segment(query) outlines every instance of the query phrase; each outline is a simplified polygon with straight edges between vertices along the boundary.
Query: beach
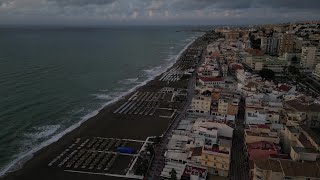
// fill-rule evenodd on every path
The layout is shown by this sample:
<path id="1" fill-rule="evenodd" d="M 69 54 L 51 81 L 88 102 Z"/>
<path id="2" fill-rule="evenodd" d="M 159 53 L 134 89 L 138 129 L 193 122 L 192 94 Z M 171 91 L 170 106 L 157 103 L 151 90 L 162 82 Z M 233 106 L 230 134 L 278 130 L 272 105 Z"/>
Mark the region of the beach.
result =
<path id="1" fill-rule="evenodd" d="M 32 159 L 26 162 L 21 169 L 7 174 L 1 179 L 84 179 L 88 179 L 94 177 L 96 179 L 113 179 L 114 177 L 89 174 L 72 173 L 64 171 L 58 168 L 49 167 L 48 163 L 58 155 L 78 138 L 86 138 L 97 137 L 112 138 L 131 139 L 144 140 L 150 136 L 160 136 L 168 127 L 174 118 L 168 118 L 162 117 L 157 114 L 150 116 L 145 116 L 137 114 L 129 114 L 113 113 L 122 105 L 137 92 L 158 92 L 164 87 L 181 88 L 186 89 L 190 78 L 187 78 L 172 82 L 160 81 L 159 79 L 164 75 L 161 74 L 143 86 L 139 87 L 134 91 L 102 109 L 97 115 L 89 119 L 83 123 L 77 128 L 66 134 L 57 141 L 43 148 L 35 153 Z M 191 44 L 188 47 L 177 60 L 175 64 L 164 73 L 168 72 L 173 69 L 183 64 L 182 60 L 187 52 L 190 48 L 199 47 L 203 48 L 205 44 L 200 37 Z M 182 108 L 181 103 L 174 103 L 169 106 L 175 106 L 176 104 L 178 110 Z"/>

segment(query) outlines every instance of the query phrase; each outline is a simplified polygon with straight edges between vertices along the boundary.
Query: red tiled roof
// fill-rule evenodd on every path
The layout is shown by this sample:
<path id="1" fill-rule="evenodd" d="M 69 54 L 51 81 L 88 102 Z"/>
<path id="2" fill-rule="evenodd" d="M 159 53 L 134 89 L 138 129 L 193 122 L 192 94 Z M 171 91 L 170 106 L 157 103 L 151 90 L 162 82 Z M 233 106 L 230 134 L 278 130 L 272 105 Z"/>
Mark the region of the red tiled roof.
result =
<path id="1" fill-rule="evenodd" d="M 250 82 L 244 86 L 248 88 L 257 87 L 258 85 L 258 84 L 254 82 Z"/>
<path id="2" fill-rule="evenodd" d="M 249 159 L 251 160 L 255 159 L 266 158 L 270 156 L 272 154 L 278 154 L 278 152 L 279 148 L 278 148 L 272 143 L 264 141 L 259 141 L 261 142 L 258 142 L 247 144 L 247 147 L 249 155 Z"/>
<path id="3" fill-rule="evenodd" d="M 283 84 L 282 84 L 275 89 L 278 90 L 282 92 L 287 92 L 292 88 L 290 86 Z"/>
<path id="4" fill-rule="evenodd" d="M 201 156 L 202 154 L 202 147 L 196 147 L 192 149 L 192 156 Z"/>
<path id="5" fill-rule="evenodd" d="M 197 167 L 189 165 L 186 165 L 185 169 L 182 176 L 185 177 L 190 177 L 190 175 L 198 175 L 200 177 L 205 178 L 207 174 L 207 169 L 205 168 Z"/>
<path id="6" fill-rule="evenodd" d="M 243 69 L 243 66 L 239 64 L 233 64 L 232 66 L 231 64 L 231 69 L 237 71 L 235 70 L 242 69 Z"/>
<path id="7" fill-rule="evenodd" d="M 257 128 L 264 129 L 270 129 L 269 125 L 263 124 L 257 124 L 257 126 L 256 124 Z"/>

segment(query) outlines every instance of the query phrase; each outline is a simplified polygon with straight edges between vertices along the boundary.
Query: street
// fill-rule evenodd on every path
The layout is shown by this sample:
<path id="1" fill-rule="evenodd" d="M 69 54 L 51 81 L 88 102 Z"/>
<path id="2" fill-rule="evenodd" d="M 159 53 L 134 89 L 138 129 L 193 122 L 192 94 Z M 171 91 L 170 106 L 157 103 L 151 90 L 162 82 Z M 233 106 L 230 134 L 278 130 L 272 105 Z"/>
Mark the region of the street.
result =
<path id="1" fill-rule="evenodd" d="M 247 159 L 246 160 L 245 150 L 244 145 L 245 147 L 244 138 L 244 127 L 243 127 L 245 111 L 245 103 L 243 99 L 242 98 L 239 104 L 239 112 L 236 121 L 236 127 L 234 131 L 233 138 L 232 148 L 231 153 L 230 174 L 230 176 L 229 174 L 230 180 L 248 180 L 249 178 L 249 165 Z"/>

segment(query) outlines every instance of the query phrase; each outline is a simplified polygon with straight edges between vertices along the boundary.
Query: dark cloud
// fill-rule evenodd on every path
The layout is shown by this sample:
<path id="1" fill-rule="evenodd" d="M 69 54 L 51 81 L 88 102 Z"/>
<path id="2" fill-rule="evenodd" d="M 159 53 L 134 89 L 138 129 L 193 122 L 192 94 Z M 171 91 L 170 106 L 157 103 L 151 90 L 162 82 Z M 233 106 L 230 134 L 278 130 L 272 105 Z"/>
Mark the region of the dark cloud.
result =
<path id="1" fill-rule="evenodd" d="M 190 24 L 205 23 L 254 23 L 297 20 L 320 19 L 320 0 L 0 0 L 0 24 L 10 23 L 18 20 L 22 22 L 26 21 L 35 22 L 50 22 L 53 20 L 56 22 L 78 22 L 84 24 L 94 22 L 98 24 L 103 24 L 107 23 L 112 24 L 122 23 L 143 24 L 164 24 L 169 23 L 173 24 L 178 23 Z"/>
<path id="2" fill-rule="evenodd" d="M 176 6 L 176 8 L 188 10 L 201 10 L 203 9 L 215 7 L 216 8 L 227 9 L 231 10 L 232 9 L 238 9 L 261 8 L 272 8 L 279 9 L 277 8 L 298 9 L 320 9 L 320 0 L 177 0 L 179 1 L 175 1 L 174 6 Z"/>
<path id="3" fill-rule="evenodd" d="M 267 1 L 259 0 L 259 1 L 257 0 L 257 7 L 263 8 L 264 7 L 273 8 L 277 8 L 296 9 L 320 9 L 320 1 L 318 0 L 265 0 Z"/>
<path id="4" fill-rule="evenodd" d="M 320 0 L 138 0 L 143 2 L 139 4 L 146 5 L 139 8 L 142 9 L 148 9 L 161 10 L 167 9 L 188 10 L 198 10 L 214 8 L 224 9 L 229 10 L 238 9 L 261 8 L 266 8 L 283 9 L 281 8 L 290 9 L 320 9 Z M 119 4 L 137 2 L 137 0 L 53 0 L 48 0 L 49 2 L 53 2 L 59 5 L 66 6 L 76 6 L 99 5 L 107 5 L 115 2 L 119 2 Z M 151 4 L 157 4 L 160 6 L 154 7 L 147 7 Z M 8 0 L 0 0 L 0 5 L 2 1 L 10 1 Z"/>
<path id="5" fill-rule="evenodd" d="M 58 5 L 67 6 L 78 6 L 95 5 L 103 5 L 110 4 L 118 0 L 48 0 L 51 2 L 57 3 Z"/>
<path id="6" fill-rule="evenodd" d="M 6 4 L 11 2 L 11 0 L 0 0 L 0 6 L 2 6 Z"/>

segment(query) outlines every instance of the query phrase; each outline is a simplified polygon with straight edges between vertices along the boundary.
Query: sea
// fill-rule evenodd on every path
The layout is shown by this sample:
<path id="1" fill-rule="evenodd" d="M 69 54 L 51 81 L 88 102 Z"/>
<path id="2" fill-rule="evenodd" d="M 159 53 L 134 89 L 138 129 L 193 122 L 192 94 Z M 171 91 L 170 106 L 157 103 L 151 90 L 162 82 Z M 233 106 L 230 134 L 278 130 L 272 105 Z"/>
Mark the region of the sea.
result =
<path id="1" fill-rule="evenodd" d="M 97 114 L 100 109 L 115 101 L 153 78 L 172 66 L 181 52 L 194 40 L 204 33 L 186 30 L 194 27 L 133 26 L 129 27 L 122 26 L 116 27 L 110 27 L 20 27 L 0 28 L 0 163 L 1 175 L 22 159 L 28 157 L 34 152 L 57 140 L 68 132 L 74 129 L 89 118 Z"/>

